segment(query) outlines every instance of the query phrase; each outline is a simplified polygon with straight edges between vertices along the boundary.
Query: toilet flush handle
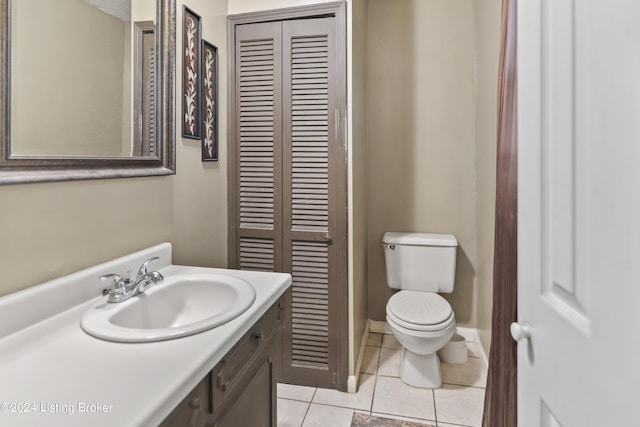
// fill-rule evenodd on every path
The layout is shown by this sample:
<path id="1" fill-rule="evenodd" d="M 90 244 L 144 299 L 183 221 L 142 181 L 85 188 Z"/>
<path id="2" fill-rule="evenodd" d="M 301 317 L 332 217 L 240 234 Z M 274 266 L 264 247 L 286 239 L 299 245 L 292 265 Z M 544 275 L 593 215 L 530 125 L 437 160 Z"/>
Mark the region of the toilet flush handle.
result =
<path id="1" fill-rule="evenodd" d="M 391 244 L 383 243 L 383 247 L 385 248 L 389 248 L 391 250 L 395 250 L 395 245 Z"/>

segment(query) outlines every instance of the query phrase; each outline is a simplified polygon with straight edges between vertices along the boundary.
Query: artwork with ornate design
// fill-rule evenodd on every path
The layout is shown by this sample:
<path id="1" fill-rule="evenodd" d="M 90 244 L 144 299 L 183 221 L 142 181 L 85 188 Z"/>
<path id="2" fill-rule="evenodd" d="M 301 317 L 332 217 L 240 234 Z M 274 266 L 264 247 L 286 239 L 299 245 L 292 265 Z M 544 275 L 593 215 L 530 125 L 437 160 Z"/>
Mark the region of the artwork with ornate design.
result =
<path id="1" fill-rule="evenodd" d="M 201 92 L 200 71 L 199 67 L 201 54 L 201 17 L 187 7 L 183 5 L 183 50 L 184 54 L 183 61 L 183 102 L 182 100 L 183 112 L 182 136 L 186 138 L 201 139 Z"/>
<path id="2" fill-rule="evenodd" d="M 217 47 L 208 42 L 203 40 L 202 45 L 203 65 L 202 69 L 203 75 L 203 118 L 202 159 L 204 161 L 218 161 L 218 129 L 217 112 L 218 108 L 217 103 L 218 94 L 217 75 Z"/>

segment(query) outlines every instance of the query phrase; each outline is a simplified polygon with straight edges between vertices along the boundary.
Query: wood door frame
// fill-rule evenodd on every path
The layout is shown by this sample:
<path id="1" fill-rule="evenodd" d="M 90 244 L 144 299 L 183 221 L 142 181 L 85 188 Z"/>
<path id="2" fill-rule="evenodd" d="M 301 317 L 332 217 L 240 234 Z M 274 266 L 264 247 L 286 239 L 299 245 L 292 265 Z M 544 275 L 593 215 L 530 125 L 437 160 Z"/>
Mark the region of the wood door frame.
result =
<path id="1" fill-rule="evenodd" d="M 517 51 L 516 0 L 503 0 L 502 4 L 500 56 L 499 62 L 496 183 L 495 220 L 493 274 L 493 302 L 491 347 L 482 425 L 488 427 L 499 425 L 517 425 L 518 392 L 517 388 L 517 346 L 510 334 L 509 327 L 511 323 L 517 321 L 518 289 L 518 163 L 517 106 Z"/>
<path id="2" fill-rule="evenodd" d="M 337 305 L 331 308 L 338 325 L 349 325 L 348 284 L 348 235 L 347 150 L 347 77 L 346 48 L 346 3 L 341 1 L 231 15 L 227 16 L 227 88 L 229 96 L 227 98 L 227 121 L 228 201 L 228 267 L 237 268 L 239 261 L 237 239 L 238 222 L 237 195 L 238 182 L 236 162 L 238 153 L 236 145 L 236 107 L 235 90 L 236 86 L 235 65 L 236 60 L 235 49 L 236 40 L 235 36 L 236 26 L 243 24 L 332 16 L 336 17 L 337 25 L 338 68 L 336 102 L 339 107 L 338 122 L 336 126 L 336 140 L 343 149 L 343 155 L 331 159 L 336 169 L 345 172 L 339 174 L 336 189 L 337 206 L 344 207 L 344 213 L 337 220 L 335 240 L 340 239 L 339 245 L 341 249 L 336 263 L 339 291 L 344 298 L 337 298 Z M 334 348 L 346 350 L 337 353 L 336 386 L 338 390 L 346 391 L 348 379 L 349 341 L 349 327 L 336 330 Z"/>

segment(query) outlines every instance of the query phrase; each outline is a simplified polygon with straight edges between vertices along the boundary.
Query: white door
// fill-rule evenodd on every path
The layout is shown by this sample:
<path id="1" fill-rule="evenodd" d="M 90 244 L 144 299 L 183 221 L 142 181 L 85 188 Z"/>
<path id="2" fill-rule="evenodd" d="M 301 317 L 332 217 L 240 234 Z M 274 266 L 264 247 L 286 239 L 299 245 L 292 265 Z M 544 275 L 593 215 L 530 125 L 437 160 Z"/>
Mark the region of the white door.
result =
<path id="1" fill-rule="evenodd" d="M 587 427 L 592 426 L 640 426 L 640 0 L 519 0 L 518 5 L 518 270 L 518 325 L 530 327 L 530 339 L 520 339 L 518 346 L 518 427 L 537 426 Z"/>

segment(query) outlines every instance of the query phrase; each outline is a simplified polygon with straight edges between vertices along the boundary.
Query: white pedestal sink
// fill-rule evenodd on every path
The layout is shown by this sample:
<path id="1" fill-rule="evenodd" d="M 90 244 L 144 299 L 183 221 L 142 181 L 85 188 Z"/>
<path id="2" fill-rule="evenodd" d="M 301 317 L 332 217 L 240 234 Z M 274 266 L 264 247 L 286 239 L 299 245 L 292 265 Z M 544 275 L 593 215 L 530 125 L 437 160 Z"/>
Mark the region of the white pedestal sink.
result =
<path id="1" fill-rule="evenodd" d="M 204 275 L 193 274 L 166 277 L 163 281 L 151 287 L 144 292 L 123 302 L 117 303 L 108 303 L 105 297 L 83 314 L 80 324 L 85 332 L 97 338 L 118 342 L 147 342 L 168 340 L 191 335 L 217 327 L 235 318 L 247 310 L 255 300 L 255 290 L 247 281 L 231 276 L 208 274 Z"/>

